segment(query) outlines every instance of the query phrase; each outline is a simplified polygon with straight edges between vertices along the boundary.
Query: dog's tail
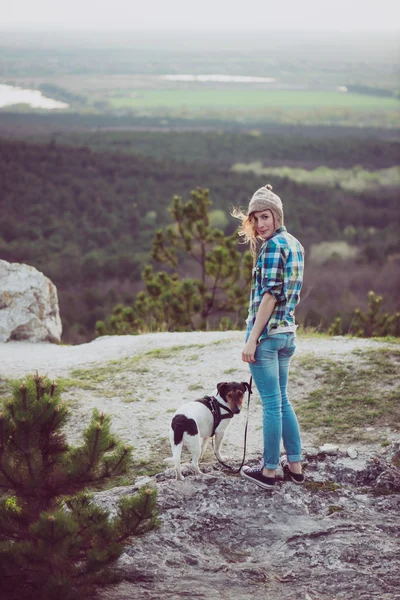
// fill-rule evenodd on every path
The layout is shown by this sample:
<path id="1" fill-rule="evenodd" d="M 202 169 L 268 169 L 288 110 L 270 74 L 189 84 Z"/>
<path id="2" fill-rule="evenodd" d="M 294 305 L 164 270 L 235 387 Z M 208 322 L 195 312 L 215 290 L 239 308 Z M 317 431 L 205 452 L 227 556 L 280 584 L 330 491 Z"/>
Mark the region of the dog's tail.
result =
<path id="1" fill-rule="evenodd" d="M 180 414 L 174 416 L 171 423 L 171 427 L 173 431 L 174 435 L 174 442 L 175 446 L 179 445 L 182 442 L 184 434 L 187 434 L 193 436 L 198 433 L 198 428 L 195 420 Z"/>

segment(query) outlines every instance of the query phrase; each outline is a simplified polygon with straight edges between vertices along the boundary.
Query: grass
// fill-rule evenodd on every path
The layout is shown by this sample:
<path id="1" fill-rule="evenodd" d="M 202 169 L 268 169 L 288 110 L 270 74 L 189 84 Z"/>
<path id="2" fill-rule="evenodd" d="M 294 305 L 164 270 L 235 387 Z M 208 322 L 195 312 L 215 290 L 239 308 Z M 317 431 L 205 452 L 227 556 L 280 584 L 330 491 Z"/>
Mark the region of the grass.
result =
<path id="1" fill-rule="evenodd" d="M 204 384 L 194 383 L 196 384 L 191 384 L 188 386 L 188 390 L 191 391 L 203 390 L 204 388 Z"/>
<path id="2" fill-rule="evenodd" d="M 206 344 L 192 344 L 190 345 L 174 346 L 170 348 L 163 348 L 155 349 L 150 351 L 145 354 L 146 357 L 162 359 L 175 357 L 176 353 L 189 350 L 194 348 L 198 349 L 206 347 Z M 198 355 L 192 355 L 189 360 L 197 360 Z"/>
<path id="3" fill-rule="evenodd" d="M 328 515 L 334 514 L 334 513 L 343 511 L 343 507 L 341 506 L 335 505 L 331 505 L 329 506 L 328 507 Z"/>
<path id="4" fill-rule="evenodd" d="M 399 127 L 399 104 L 397 98 L 387 98 L 367 95 L 315 90 L 302 91 L 288 90 L 266 90 L 254 89 L 250 90 L 202 89 L 182 89 L 124 90 L 107 98 L 110 109 L 123 113 L 166 118 L 188 118 L 201 121 L 205 119 L 246 123 L 276 122 L 291 124 L 324 124 L 346 126 L 362 126 Z"/>
<path id="5" fill-rule="evenodd" d="M 333 493 L 331 492 L 337 493 L 340 489 L 340 485 L 331 481 L 326 481 L 322 482 L 306 480 L 303 485 L 309 490 L 314 492 L 329 493 Z"/>
<path id="6" fill-rule="evenodd" d="M 64 390 L 69 390 L 75 388 L 85 390 L 94 390 L 108 382 L 113 382 L 113 385 L 116 390 L 122 388 L 125 382 L 124 372 L 133 372 L 139 375 L 144 375 L 152 372 L 148 364 L 149 359 L 158 359 L 163 360 L 171 358 L 175 359 L 177 354 L 184 352 L 190 349 L 200 349 L 206 347 L 206 344 L 192 344 L 188 345 L 175 346 L 168 348 L 159 348 L 149 351 L 142 355 L 110 361 L 100 366 L 96 365 L 82 369 L 76 369 L 71 372 L 71 378 L 58 378 L 57 382 L 62 385 Z M 195 361 L 200 357 L 197 355 L 186 356 L 187 360 Z M 116 383 L 115 380 L 115 375 L 122 375 Z"/>
<path id="7" fill-rule="evenodd" d="M 396 429 L 400 429 L 400 349 L 388 349 L 355 351 L 359 361 L 350 360 L 346 363 L 340 363 L 311 355 L 300 357 L 297 364 L 303 371 L 307 371 L 307 377 L 313 376 L 317 383 L 304 402 L 295 408 L 302 427 L 312 430 L 318 430 L 321 439 L 326 438 L 327 430 L 331 440 L 335 441 L 351 435 L 353 440 L 356 431 L 371 427 L 390 427 Z M 359 437 L 363 437 L 362 430 Z"/>
<path id="8" fill-rule="evenodd" d="M 122 95 L 109 98 L 110 104 L 115 108 L 154 108 L 163 107 L 167 108 L 188 107 L 200 108 L 204 107 L 211 108 L 231 107 L 244 108 L 262 108 L 266 107 L 289 108 L 305 108 L 334 107 L 381 110 L 389 108 L 394 110 L 399 108 L 398 102 L 395 98 L 327 91 L 257 90 L 203 89 L 171 89 L 145 90 L 138 90 L 124 91 Z"/>
<path id="9" fill-rule="evenodd" d="M 233 374 L 237 372 L 237 369 L 235 368 L 229 368 L 231 369 L 227 369 L 223 371 L 223 373 L 228 375 Z"/>

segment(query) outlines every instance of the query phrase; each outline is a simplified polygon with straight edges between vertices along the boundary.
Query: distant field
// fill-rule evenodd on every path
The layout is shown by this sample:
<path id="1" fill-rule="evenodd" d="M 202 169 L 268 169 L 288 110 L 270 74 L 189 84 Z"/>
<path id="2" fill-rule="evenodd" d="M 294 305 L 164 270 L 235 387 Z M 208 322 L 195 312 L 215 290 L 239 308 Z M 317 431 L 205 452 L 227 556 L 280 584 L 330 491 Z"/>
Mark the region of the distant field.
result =
<path id="1" fill-rule="evenodd" d="M 251 163 L 237 163 L 233 165 L 232 170 L 237 173 L 243 173 L 250 172 L 257 175 L 287 178 L 302 184 L 306 184 L 326 186 L 333 188 L 337 187 L 354 192 L 359 193 L 369 189 L 377 189 L 385 187 L 396 188 L 400 188 L 400 167 L 394 167 L 373 171 L 366 170 L 358 166 L 348 169 L 331 169 L 323 166 L 310 170 L 300 168 L 280 167 L 269 167 L 265 166 L 259 161 Z"/>
<path id="2" fill-rule="evenodd" d="M 62 77 L 35 77 L 14 79 L 14 84 L 24 87 L 56 86 L 58 95 L 53 98 L 69 103 L 71 111 L 83 114 L 109 114 L 166 118 L 180 118 L 204 121 L 208 119 L 241 123 L 280 123 L 302 125 L 329 125 L 395 128 L 400 127 L 400 103 L 396 96 L 339 91 L 334 83 L 318 84 L 314 90 L 310 82 L 296 83 L 295 78 L 290 82 L 280 80 L 270 84 L 262 83 L 215 83 L 185 82 L 166 80 L 159 75 L 88 75 L 66 75 Z M 321 80 L 320 73 L 315 79 Z"/>
<path id="3" fill-rule="evenodd" d="M 128 90 L 115 90 L 107 95 L 106 101 L 111 110 L 127 113 L 153 116 L 194 118 L 200 120 L 211 117 L 216 119 L 250 123 L 255 121 L 294 124 L 322 124 L 351 126 L 400 127 L 400 103 L 395 97 L 381 97 L 336 91 L 318 91 L 242 89 L 189 89 L 145 89 L 128 92 Z"/>
<path id="4" fill-rule="evenodd" d="M 360 110 L 399 110 L 400 104 L 395 98 L 384 98 L 366 95 L 324 91 L 238 90 L 221 89 L 193 90 L 184 89 L 172 90 L 148 90 L 132 91 L 129 95 L 125 89 L 120 97 L 116 91 L 114 96 L 108 99 L 109 103 L 116 108 L 126 107 L 135 108 L 178 108 L 182 107 L 201 108 L 245 107 L 250 108 L 274 107 L 281 108 L 304 108 L 333 107 L 354 108 Z"/>

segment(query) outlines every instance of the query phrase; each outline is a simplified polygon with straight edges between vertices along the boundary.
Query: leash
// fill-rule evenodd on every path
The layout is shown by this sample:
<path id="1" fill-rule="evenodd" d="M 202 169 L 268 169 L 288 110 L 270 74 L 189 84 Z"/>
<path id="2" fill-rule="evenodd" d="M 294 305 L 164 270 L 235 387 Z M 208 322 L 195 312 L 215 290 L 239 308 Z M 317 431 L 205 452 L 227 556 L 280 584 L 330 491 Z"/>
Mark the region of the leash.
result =
<path id="1" fill-rule="evenodd" d="M 214 454 L 220 464 L 231 471 L 233 475 L 240 472 L 245 462 L 247 442 L 247 435 L 249 415 L 250 397 L 252 393 L 252 377 L 250 377 L 248 392 L 247 412 L 246 423 L 244 433 L 244 443 L 243 458 L 240 466 L 236 469 L 233 467 L 222 461 L 216 456 L 214 448 L 214 440 L 212 440 L 212 445 L 214 452 Z"/>

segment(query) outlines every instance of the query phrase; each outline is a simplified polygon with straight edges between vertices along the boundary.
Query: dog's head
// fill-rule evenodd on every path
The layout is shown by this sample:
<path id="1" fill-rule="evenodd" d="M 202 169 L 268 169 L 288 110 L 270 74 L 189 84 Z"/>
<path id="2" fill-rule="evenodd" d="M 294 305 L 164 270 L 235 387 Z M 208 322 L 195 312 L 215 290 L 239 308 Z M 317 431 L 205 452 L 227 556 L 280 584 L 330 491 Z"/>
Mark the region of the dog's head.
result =
<path id="1" fill-rule="evenodd" d="M 217 389 L 218 393 L 228 404 L 233 414 L 239 414 L 242 407 L 243 400 L 246 390 L 250 390 L 249 384 L 246 382 L 222 382 L 217 384 Z"/>

